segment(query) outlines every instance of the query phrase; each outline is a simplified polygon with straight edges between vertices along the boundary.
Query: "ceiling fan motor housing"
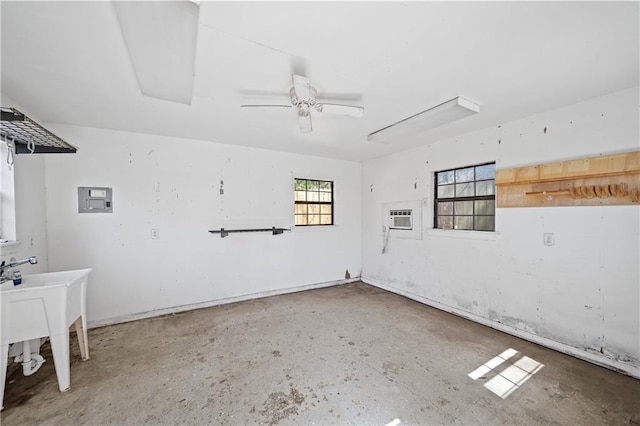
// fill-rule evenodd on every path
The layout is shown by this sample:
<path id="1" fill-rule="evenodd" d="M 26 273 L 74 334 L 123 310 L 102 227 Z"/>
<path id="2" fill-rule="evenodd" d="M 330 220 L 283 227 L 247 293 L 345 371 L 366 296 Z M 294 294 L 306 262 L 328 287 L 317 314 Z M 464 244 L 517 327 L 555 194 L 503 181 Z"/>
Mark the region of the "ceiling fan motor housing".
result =
<path id="1" fill-rule="evenodd" d="M 315 109 L 322 112 L 322 105 L 316 101 L 317 91 L 313 86 L 309 86 L 309 98 L 305 99 L 302 99 L 297 96 L 295 91 L 295 87 L 291 87 L 290 92 L 290 96 L 292 105 L 296 107 L 298 111 L 298 115 L 301 117 L 305 117 L 309 115 L 311 109 Z"/>

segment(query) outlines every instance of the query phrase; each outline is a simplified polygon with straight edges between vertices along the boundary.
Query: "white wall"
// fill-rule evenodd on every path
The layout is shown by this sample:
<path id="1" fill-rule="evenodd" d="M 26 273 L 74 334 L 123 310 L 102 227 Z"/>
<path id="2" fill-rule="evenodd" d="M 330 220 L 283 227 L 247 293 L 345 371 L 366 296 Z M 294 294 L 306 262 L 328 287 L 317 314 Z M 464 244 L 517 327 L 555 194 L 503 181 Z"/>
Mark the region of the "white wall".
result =
<path id="1" fill-rule="evenodd" d="M 71 156 L 48 156 L 46 171 L 50 270 L 92 267 L 88 291 L 88 320 L 94 324 L 130 319 L 141 313 L 184 307 L 200 306 L 209 302 L 252 295 L 262 295 L 310 285 L 340 282 L 348 269 L 352 277 L 359 277 L 361 266 L 361 236 L 360 163 L 341 161 L 190 140 L 80 127 L 47 124 L 52 131 L 78 147 L 78 154 Z M 293 222 L 293 177 L 326 179 L 335 181 L 335 227 L 297 228 L 276 237 L 268 233 L 231 234 L 224 239 L 207 231 L 213 229 L 291 227 Z M 104 186 L 113 188 L 113 213 L 78 214 L 77 191 L 78 186 Z M 159 239 L 151 239 L 151 229 L 159 230 Z"/>
<path id="2" fill-rule="evenodd" d="M 0 159 L 0 173 L 2 177 L 2 194 L 0 198 L 2 205 L 3 224 L 8 224 L 14 220 L 15 236 L 11 231 L 8 238 L 17 239 L 18 243 L 0 245 L 0 261 L 8 261 L 14 257 L 19 260 L 35 255 L 38 259 L 38 265 L 27 264 L 18 268 L 24 274 L 46 272 L 48 268 L 46 215 L 45 194 L 46 189 L 45 178 L 45 156 L 25 154 L 15 155 L 13 167 L 9 167 L 6 160 L 6 145 L 1 148 L 2 157 Z M 39 120 L 27 110 L 5 95 L 2 95 L 2 107 L 15 107 L 35 121 Z"/>
<path id="3" fill-rule="evenodd" d="M 640 255 L 640 206 L 531 208 L 497 209 L 495 233 L 433 230 L 433 175 L 435 171 L 493 161 L 498 169 L 639 149 L 638 89 L 635 88 L 444 141 L 387 157 L 366 162 L 363 166 L 363 280 L 458 314 L 587 359 L 621 369 L 640 377 L 640 276 L 638 262 Z M 423 200 L 423 239 L 419 240 L 390 238 L 385 253 L 380 253 L 383 242 L 381 204 L 401 200 Z M 555 233 L 555 246 L 543 246 L 543 233 Z"/>

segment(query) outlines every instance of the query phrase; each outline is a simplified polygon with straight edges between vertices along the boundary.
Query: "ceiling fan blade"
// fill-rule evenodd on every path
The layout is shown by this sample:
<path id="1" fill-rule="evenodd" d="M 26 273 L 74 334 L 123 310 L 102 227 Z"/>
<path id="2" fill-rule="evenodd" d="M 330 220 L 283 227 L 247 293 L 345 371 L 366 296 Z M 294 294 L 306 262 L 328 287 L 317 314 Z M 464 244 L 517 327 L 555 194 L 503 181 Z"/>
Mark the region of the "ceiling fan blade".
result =
<path id="1" fill-rule="evenodd" d="M 291 108 L 292 106 L 293 105 L 275 104 L 260 104 L 256 105 L 250 104 L 244 104 L 239 106 L 242 108 L 268 108 L 272 107 L 285 108 Z"/>
<path id="2" fill-rule="evenodd" d="M 363 116 L 364 112 L 364 108 L 363 107 L 347 105 L 333 104 L 322 103 L 319 109 L 320 112 L 324 112 L 332 114 L 343 115 L 359 118 Z"/>
<path id="3" fill-rule="evenodd" d="M 293 85 L 296 97 L 300 99 L 305 99 L 305 100 L 310 98 L 310 81 L 306 77 L 296 74 L 292 74 Z"/>
<path id="4" fill-rule="evenodd" d="M 308 113 L 307 115 L 299 115 L 299 121 L 300 129 L 301 133 L 308 133 L 312 131 L 312 128 L 311 117 Z"/>

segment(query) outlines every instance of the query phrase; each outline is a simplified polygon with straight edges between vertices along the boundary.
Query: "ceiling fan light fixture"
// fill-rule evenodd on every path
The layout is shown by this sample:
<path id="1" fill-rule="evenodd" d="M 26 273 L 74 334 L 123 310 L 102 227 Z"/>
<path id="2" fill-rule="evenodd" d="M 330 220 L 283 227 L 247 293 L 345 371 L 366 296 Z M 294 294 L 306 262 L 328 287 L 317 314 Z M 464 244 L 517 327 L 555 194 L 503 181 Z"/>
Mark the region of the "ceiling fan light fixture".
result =
<path id="1" fill-rule="evenodd" d="M 402 136 L 411 133 L 416 134 L 421 133 L 479 112 L 481 106 L 462 97 L 457 97 L 448 101 L 404 119 L 371 133 L 367 136 L 367 140 L 386 143 L 390 143 L 392 138 Z"/>
<path id="2" fill-rule="evenodd" d="M 311 116 L 311 112 L 315 111 L 319 113 L 324 113 L 349 116 L 358 118 L 363 116 L 364 108 L 359 106 L 336 104 L 326 104 L 316 98 L 318 93 L 317 89 L 312 86 L 308 78 L 297 74 L 292 74 L 292 86 L 289 91 L 290 105 L 284 105 L 280 104 L 272 105 L 253 105 L 247 104 L 239 105 L 243 108 L 250 108 L 255 107 L 259 108 L 270 107 L 293 107 L 296 109 L 301 133 L 308 133 L 312 131 Z"/>

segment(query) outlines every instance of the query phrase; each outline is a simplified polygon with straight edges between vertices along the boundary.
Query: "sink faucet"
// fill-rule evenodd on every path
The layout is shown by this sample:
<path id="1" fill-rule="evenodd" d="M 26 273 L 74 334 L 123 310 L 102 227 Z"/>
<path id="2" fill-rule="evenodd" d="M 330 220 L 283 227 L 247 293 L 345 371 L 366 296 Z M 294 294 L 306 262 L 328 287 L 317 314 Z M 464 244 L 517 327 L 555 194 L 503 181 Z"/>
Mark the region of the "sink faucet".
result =
<path id="1" fill-rule="evenodd" d="M 13 257 L 7 265 L 5 261 L 0 262 L 0 284 L 6 281 L 13 279 L 13 271 L 7 272 L 9 270 L 17 266 L 27 263 L 33 264 L 37 264 L 37 259 L 34 255 L 30 257 L 19 261 L 17 261 Z"/>

